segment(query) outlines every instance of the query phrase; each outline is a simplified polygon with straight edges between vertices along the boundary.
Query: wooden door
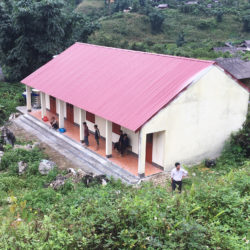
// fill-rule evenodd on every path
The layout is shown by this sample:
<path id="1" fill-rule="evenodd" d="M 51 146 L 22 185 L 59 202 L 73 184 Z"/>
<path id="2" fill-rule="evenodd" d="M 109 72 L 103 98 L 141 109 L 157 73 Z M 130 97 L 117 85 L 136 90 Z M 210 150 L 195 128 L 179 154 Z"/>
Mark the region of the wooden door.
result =
<path id="1" fill-rule="evenodd" d="M 50 97 L 50 111 L 55 114 L 56 114 L 56 98 L 51 96 Z"/>
<path id="2" fill-rule="evenodd" d="M 67 119 L 69 122 L 74 123 L 74 109 L 72 104 L 67 103 L 66 107 L 66 111 Z"/>
<path id="3" fill-rule="evenodd" d="M 146 143 L 146 161 L 150 163 L 152 163 L 153 146 L 153 133 L 149 134 L 147 134 Z"/>

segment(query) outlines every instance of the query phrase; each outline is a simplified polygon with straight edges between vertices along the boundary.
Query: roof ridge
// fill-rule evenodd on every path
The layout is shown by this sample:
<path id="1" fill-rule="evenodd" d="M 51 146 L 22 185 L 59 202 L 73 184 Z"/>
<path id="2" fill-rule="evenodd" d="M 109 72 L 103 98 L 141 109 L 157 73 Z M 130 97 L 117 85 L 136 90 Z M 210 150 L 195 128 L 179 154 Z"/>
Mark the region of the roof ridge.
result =
<path id="1" fill-rule="evenodd" d="M 177 56 L 165 54 L 161 54 L 150 52 L 138 51 L 126 49 L 118 48 L 114 47 L 110 47 L 101 45 L 91 44 L 89 43 L 75 42 L 75 44 L 85 45 L 89 46 L 98 47 L 102 47 L 108 49 L 120 50 L 135 53 L 139 53 L 151 55 L 172 58 L 185 60 L 194 61 L 205 63 L 210 63 L 214 64 L 215 62 L 216 61 L 209 60 L 205 60 L 193 58 L 184 57 L 180 56 Z"/>

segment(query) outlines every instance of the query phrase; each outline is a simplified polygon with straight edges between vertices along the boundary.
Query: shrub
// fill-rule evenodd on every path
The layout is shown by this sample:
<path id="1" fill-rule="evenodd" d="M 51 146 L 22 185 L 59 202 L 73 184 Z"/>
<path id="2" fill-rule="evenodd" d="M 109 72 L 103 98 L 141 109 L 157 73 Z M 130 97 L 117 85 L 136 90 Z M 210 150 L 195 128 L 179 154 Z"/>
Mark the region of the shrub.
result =
<path id="1" fill-rule="evenodd" d="M 3 170 L 8 168 L 12 174 L 18 174 L 18 162 L 21 161 L 28 163 L 29 168 L 28 173 L 33 174 L 37 174 L 38 172 L 38 167 L 40 160 L 44 158 L 43 152 L 39 149 L 35 148 L 35 149 L 29 151 L 24 149 L 18 149 L 7 151 L 4 155 L 1 160 L 0 166 L 0 170 Z"/>

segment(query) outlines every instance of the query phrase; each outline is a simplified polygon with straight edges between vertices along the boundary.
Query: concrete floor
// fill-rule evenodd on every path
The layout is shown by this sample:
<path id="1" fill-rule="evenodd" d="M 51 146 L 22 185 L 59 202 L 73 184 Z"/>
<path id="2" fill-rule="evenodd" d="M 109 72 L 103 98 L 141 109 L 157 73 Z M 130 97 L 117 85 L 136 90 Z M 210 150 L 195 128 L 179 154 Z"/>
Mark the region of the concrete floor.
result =
<path id="1" fill-rule="evenodd" d="M 121 156 L 117 151 L 113 149 L 112 156 L 109 160 L 136 176 L 138 175 L 138 158 L 134 155 L 130 153 L 126 154 L 127 155 Z M 65 121 L 65 127 L 66 131 L 64 134 L 70 138 L 78 142 L 80 137 L 79 127 L 73 124 L 66 120 Z M 99 150 L 96 150 L 96 144 L 93 133 L 91 134 L 89 138 L 90 146 L 87 148 L 94 152 L 103 157 L 105 157 L 105 139 L 101 139 L 100 141 L 100 145 Z M 145 174 L 145 176 L 148 176 L 156 174 L 162 172 L 162 170 L 149 163 L 146 163 Z M 50 122 L 44 122 L 42 119 L 41 114 L 41 110 L 33 110 L 30 114 L 42 122 L 50 126 Z M 50 120 L 53 115 L 57 120 L 59 118 L 54 114 L 48 111 L 47 112 L 47 116 Z"/>

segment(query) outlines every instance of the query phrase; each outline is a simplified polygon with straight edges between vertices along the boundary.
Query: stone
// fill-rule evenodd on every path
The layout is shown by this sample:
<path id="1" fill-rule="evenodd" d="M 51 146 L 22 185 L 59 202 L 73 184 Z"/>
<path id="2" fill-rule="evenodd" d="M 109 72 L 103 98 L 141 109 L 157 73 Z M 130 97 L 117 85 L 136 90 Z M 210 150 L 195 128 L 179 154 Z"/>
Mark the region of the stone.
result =
<path id="1" fill-rule="evenodd" d="M 72 168 L 68 168 L 67 171 L 67 173 L 70 173 L 74 176 L 78 175 L 77 174 L 77 172 Z"/>
<path id="2" fill-rule="evenodd" d="M 18 113 L 12 113 L 9 118 L 9 121 L 13 120 L 20 116 L 20 113 L 16 112 Z"/>
<path id="3" fill-rule="evenodd" d="M 39 142 L 34 142 L 34 145 L 33 143 L 32 148 L 41 148 L 41 143 Z"/>
<path id="4" fill-rule="evenodd" d="M 208 168 L 216 166 L 216 160 L 205 160 L 205 166 Z"/>
<path id="5" fill-rule="evenodd" d="M 4 154 L 4 152 L 2 151 L 0 151 L 0 162 L 1 164 L 1 160 Z"/>
<path id="6" fill-rule="evenodd" d="M 95 182 L 104 186 L 109 182 L 109 179 L 105 176 L 107 175 L 94 175 L 91 173 L 86 174 L 82 179 L 82 182 L 87 186 L 85 187 L 89 187 L 89 185 L 93 182 Z"/>
<path id="7" fill-rule="evenodd" d="M 12 131 L 11 131 L 6 127 L 5 126 L 1 128 L 1 142 L 4 144 L 11 144 L 13 147 L 16 141 L 15 135 L 14 135 Z"/>
<path id="8" fill-rule="evenodd" d="M 22 161 L 21 161 L 19 162 L 18 163 L 18 169 L 19 175 L 21 175 L 25 173 L 28 167 L 28 164 Z"/>
<path id="9" fill-rule="evenodd" d="M 86 174 L 83 170 L 79 169 L 77 171 L 77 176 L 82 179 Z"/>
<path id="10" fill-rule="evenodd" d="M 56 180 L 52 181 L 49 186 L 55 190 L 59 190 L 65 183 L 65 182 L 67 179 L 65 176 L 59 175 L 56 177 Z"/>
<path id="11" fill-rule="evenodd" d="M 44 159 L 40 162 L 39 167 L 39 169 L 38 167 L 40 173 L 43 175 L 47 175 L 50 171 L 54 169 L 56 165 L 54 162 Z"/>

